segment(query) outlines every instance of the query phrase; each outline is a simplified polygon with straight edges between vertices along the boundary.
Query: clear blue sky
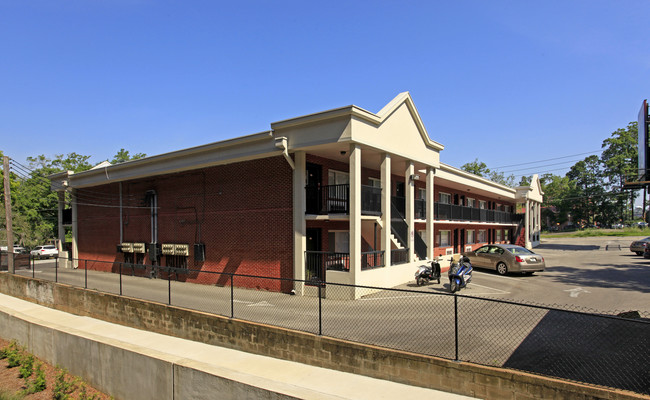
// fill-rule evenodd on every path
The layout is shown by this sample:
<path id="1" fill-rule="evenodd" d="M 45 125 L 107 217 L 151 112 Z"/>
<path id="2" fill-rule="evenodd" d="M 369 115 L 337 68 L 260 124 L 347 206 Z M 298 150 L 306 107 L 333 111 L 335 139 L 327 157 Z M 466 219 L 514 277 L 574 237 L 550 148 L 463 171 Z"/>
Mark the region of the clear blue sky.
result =
<path id="1" fill-rule="evenodd" d="M 650 97 L 650 0 L 596 1 L 295 1 L 13 0 L 0 0 L 0 150 L 21 163 L 29 156 L 75 152 L 92 156 L 93 163 L 111 158 L 121 148 L 153 155 L 267 130 L 271 122 L 352 104 L 376 113 L 398 93 L 409 90 L 431 138 L 446 146 L 440 160 L 456 167 L 477 158 L 493 168 L 599 150 L 604 139 L 636 118 L 643 99 Z M 585 155 L 566 159 L 568 163 L 531 170 L 510 167 L 503 170 L 516 175 L 553 170 L 557 174 Z"/>

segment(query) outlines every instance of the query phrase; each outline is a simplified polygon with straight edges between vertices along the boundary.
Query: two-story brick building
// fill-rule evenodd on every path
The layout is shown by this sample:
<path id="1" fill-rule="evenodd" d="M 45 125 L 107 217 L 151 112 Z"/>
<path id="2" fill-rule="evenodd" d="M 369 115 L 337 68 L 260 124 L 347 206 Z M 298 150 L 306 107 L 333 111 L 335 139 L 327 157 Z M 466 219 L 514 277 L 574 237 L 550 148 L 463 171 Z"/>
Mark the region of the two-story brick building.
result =
<path id="1" fill-rule="evenodd" d="M 72 192 L 72 259 L 96 260 L 88 268 L 113 271 L 115 262 L 167 265 L 199 271 L 185 277 L 188 281 L 229 284 L 223 275 L 202 273 L 209 271 L 309 280 L 317 278 L 330 282 L 375 286 L 393 286 L 411 280 L 418 260 L 457 253 L 488 243 L 517 242 L 532 248 L 539 240 L 541 189 L 536 176 L 530 186 L 512 189 L 439 162 L 443 146 L 430 138 L 409 94 L 403 92 L 376 114 L 353 105 L 273 123 L 269 131 L 114 165 L 105 165 L 80 173 L 63 173 L 50 176 L 56 190 Z M 288 280 L 260 282 L 240 280 L 236 285 L 303 294 L 305 286 Z M 525 204 L 526 215 L 515 213 L 518 203 Z M 348 297 L 358 297 L 352 288 Z"/>

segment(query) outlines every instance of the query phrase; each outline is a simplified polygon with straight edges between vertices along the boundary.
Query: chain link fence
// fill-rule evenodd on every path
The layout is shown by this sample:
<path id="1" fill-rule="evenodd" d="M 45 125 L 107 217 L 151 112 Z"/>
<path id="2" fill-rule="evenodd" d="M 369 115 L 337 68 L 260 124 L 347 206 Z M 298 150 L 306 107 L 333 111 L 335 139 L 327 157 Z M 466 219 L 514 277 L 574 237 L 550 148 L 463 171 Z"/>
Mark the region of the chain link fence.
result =
<path id="1" fill-rule="evenodd" d="M 116 262 L 105 263 L 93 260 L 77 260 L 78 268 L 60 268 L 58 259 L 47 261 L 30 261 L 16 268 L 16 274 L 207 312 L 219 315 L 399 350 L 492 366 L 508 368 L 587 383 L 650 394 L 650 316 L 636 311 L 624 313 L 602 313 L 574 308 L 553 307 L 469 296 L 401 289 L 366 287 L 238 274 L 209 272 L 189 269 Z M 313 296 L 295 296 L 263 289 L 269 287 L 292 287 L 303 283 Z M 334 300 L 348 295 L 351 290 L 361 297 L 356 300 Z M 3 254 L 1 265 L 6 265 L 7 254 Z"/>

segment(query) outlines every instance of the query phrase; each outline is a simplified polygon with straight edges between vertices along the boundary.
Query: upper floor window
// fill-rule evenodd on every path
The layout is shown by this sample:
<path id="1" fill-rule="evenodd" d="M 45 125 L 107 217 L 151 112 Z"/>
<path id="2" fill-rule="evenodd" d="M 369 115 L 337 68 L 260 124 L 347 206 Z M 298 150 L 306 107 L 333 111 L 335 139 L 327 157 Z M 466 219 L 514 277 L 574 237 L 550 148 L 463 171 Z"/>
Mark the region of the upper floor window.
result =
<path id="1" fill-rule="evenodd" d="M 418 189 L 419 199 L 422 200 L 426 200 L 426 189 L 420 188 Z"/>
<path id="2" fill-rule="evenodd" d="M 486 209 L 486 201 L 482 200 L 479 200 L 479 208 L 482 209 Z"/>
<path id="3" fill-rule="evenodd" d="M 451 195 L 447 193 L 441 193 L 443 192 L 439 193 L 439 202 L 442 204 L 451 204 Z"/>
<path id="4" fill-rule="evenodd" d="M 471 207 L 474 208 L 475 206 L 475 199 L 471 198 L 467 198 L 466 202 L 467 207 Z"/>
<path id="5" fill-rule="evenodd" d="M 369 182 L 370 186 L 378 188 L 381 188 L 381 180 L 379 179 L 373 178 L 369 178 Z"/>

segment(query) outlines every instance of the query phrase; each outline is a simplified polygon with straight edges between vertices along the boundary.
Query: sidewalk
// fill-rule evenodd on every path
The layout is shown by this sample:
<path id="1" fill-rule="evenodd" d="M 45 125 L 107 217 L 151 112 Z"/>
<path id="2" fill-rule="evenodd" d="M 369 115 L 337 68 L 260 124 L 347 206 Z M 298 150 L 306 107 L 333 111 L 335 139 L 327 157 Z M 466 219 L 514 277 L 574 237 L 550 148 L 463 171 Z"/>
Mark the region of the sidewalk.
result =
<path id="1" fill-rule="evenodd" d="M 0 336 L 6 339 L 16 339 L 36 355 L 52 363 L 57 363 L 99 388 L 120 399 L 156 398 L 160 399 L 245 398 L 355 399 L 467 399 L 468 397 L 366 377 L 238 351 L 135 329 L 90 318 L 66 313 L 8 296 L 0 294 Z"/>

